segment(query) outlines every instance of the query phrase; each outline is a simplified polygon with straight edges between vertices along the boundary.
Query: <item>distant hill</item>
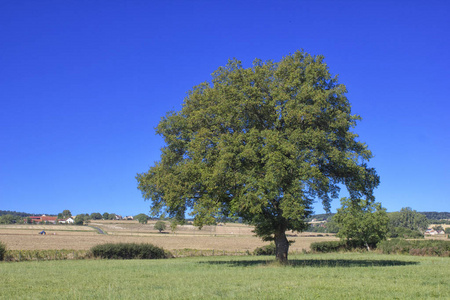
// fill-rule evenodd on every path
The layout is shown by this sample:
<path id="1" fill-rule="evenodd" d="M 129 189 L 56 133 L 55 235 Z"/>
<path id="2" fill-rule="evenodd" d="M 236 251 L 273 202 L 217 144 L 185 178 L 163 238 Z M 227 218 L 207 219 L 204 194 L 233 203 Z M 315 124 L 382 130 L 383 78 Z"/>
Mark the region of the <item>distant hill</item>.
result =
<path id="1" fill-rule="evenodd" d="M 335 215 L 335 213 L 330 213 L 326 214 L 319 214 L 313 215 L 306 220 L 310 222 L 314 219 L 318 221 L 324 221 L 331 217 Z"/>
<path id="2" fill-rule="evenodd" d="M 450 219 L 450 212 L 419 212 L 419 213 L 424 215 L 430 220 L 446 220 Z M 314 219 L 318 221 L 323 221 L 335 215 L 335 213 L 331 213 L 329 214 L 317 214 L 312 216 L 307 219 L 307 221 L 310 221 Z"/>
<path id="3" fill-rule="evenodd" d="M 22 217 L 35 216 L 40 216 L 44 214 L 32 214 L 23 212 L 19 212 L 6 210 L 0 210 L 0 216 L 5 215 L 10 215 Z"/>
<path id="4" fill-rule="evenodd" d="M 428 219 L 433 220 L 450 219 L 450 212 L 418 212 L 421 214 L 425 215 L 427 218 Z"/>

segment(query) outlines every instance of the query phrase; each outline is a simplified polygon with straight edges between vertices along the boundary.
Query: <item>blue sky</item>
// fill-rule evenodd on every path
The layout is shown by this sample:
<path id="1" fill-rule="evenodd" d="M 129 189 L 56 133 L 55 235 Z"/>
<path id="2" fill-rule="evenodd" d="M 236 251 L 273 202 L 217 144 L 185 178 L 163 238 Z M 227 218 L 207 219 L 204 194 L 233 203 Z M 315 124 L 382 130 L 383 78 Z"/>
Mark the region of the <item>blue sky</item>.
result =
<path id="1" fill-rule="evenodd" d="M 135 174 L 145 172 L 158 159 L 163 142 L 153 129 L 168 110 L 179 110 L 186 93 L 195 85 L 211 79 L 210 74 L 234 56 L 248 67 L 255 58 L 279 61 L 283 56 L 301 49 L 313 54 L 323 54 L 332 74 L 339 74 L 340 82 L 346 85 L 353 112 L 363 117 L 355 130 L 375 155 L 371 162 L 381 177 L 381 184 L 374 195 L 391 212 L 407 206 L 419 211 L 450 211 L 449 184 L 450 119 L 448 115 L 450 88 L 450 1 L 138 1 L 20 1 L 0 1 L 0 209 L 55 214 L 65 209 L 78 213 L 106 212 L 130 215 L 149 212 L 149 202 L 144 201 L 136 187 Z M 317 213 L 324 212 L 319 201 L 315 207 Z M 332 205 L 332 211 L 341 205 L 337 199 Z"/>

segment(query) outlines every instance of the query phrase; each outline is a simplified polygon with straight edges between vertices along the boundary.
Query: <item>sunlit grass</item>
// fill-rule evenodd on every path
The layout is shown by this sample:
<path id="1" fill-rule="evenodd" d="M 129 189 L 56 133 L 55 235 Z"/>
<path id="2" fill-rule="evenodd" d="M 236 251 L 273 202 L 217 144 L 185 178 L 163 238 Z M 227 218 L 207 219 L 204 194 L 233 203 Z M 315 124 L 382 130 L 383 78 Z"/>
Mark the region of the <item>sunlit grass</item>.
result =
<path id="1" fill-rule="evenodd" d="M 10 263 L 0 263 L 0 282 L 3 282 L 0 294 L 1 299 L 37 299 L 52 298 L 75 299 L 258 299 L 403 299 L 450 298 L 450 259 L 446 258 L 349 253 L 345 254 L 300 255 L 290 256 L 291 265 L 284 267 L 275 263 L 273 257 L 256 257 L 252 256 L 230 257 L 200 257 L 159 260 L 101 260 L 49 261 Z"/>

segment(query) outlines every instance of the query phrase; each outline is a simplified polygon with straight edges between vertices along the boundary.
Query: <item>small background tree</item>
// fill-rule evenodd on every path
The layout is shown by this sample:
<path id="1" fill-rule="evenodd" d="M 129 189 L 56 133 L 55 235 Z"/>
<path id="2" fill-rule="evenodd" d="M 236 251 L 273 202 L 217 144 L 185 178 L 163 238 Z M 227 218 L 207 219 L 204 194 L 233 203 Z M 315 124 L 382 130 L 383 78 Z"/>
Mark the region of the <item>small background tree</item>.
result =
<path id="1" fill-rule="evenodd" d="M 375 247 L 378 242 L 385 239 L 388 231 L 388 227 L 389 219 L 385 208 L 382 208 L 379 202 L 371 203 L 363 199 L 355 200 L 347 198 L 342 198 L 341 203 L 342 207 L 337 210 L 337 214 L 333 218 L 339 227 L 338 237 L 351 243 L 356 246 L 364 246 L 368 249 Z"/>
<path id="2" fill-rule="evenodd" d="M 98 213 L 92 213 L 91 212 L 90 219 L 95 220 L 100 220 L 102 219 L 102 215 L 101 214 L 97 212 Z"/>
<path id="3" fill-rule="evenodd" d="M 163 221 L 160 220 L 156 222 L 154 226 L 154 229 L 158 230 L 160 233 L 166 229 L 166 223 Z"/>
<path id="4" fill-rule="evenodd" d="M 89 223 L 89 215 L 87 214 L 80 214 L 76 216 L 74 220 L 74 224 L 77 225 L 84 225 Z"/>
<path id="5" fill-rule="evenodd" d="M 389 229 L 388 236 L 392 238 L 400 237 L 403 238 L 418 238 L 422 237 L 429 225 L 429 221 L 426 216 L 408 207 L 404 207 L 398 212 L 393 212 L 388 214 L 389 218 Z"/>
<path id="6" fill-rule="evenodd" d="M 141 224 L 147 224 L 148 222 L 149 217 L 145 214 L 142 213 L 137 215 L 133 218 L 137 220 L 139 220 L 137 221 Z"/>

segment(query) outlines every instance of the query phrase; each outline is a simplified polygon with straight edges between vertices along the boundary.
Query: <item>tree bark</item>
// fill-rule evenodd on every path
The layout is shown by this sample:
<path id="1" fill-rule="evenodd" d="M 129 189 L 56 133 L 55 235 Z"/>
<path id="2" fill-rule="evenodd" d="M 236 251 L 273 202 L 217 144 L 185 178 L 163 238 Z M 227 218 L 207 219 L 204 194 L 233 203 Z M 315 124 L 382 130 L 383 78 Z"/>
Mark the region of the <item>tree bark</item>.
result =
<path id="1" fill-rule="evenodd" d="M 276 253 L 276 257 L 277 261 L 283 264 L 286 264 L 288 260 L 288 256 L 289 244 L 284 230 L 281 230 L 275 234 L 275 239 Z"/>

